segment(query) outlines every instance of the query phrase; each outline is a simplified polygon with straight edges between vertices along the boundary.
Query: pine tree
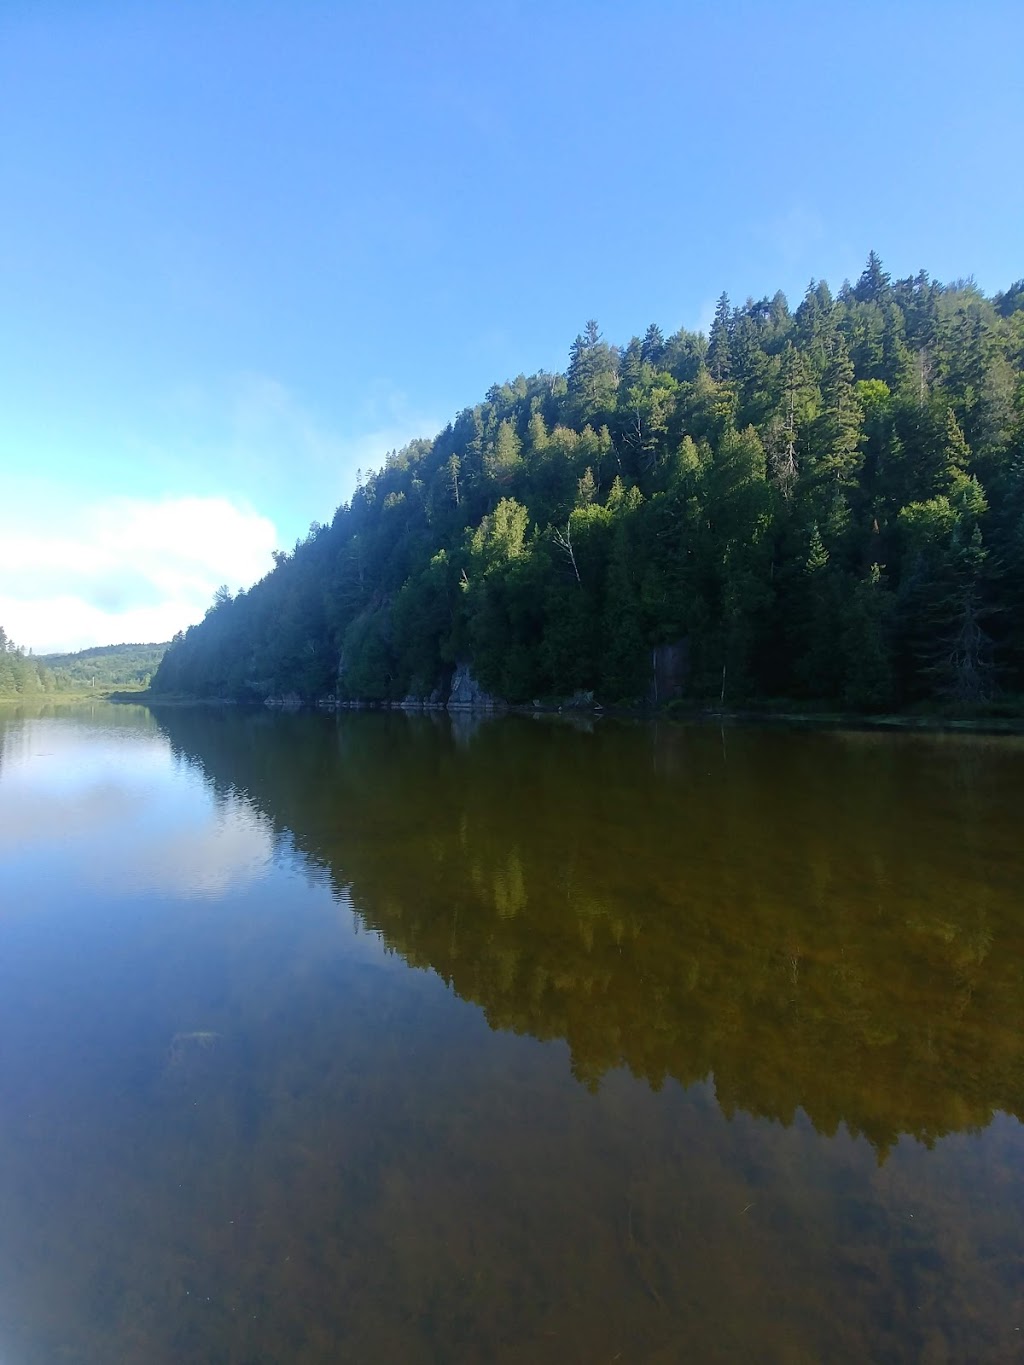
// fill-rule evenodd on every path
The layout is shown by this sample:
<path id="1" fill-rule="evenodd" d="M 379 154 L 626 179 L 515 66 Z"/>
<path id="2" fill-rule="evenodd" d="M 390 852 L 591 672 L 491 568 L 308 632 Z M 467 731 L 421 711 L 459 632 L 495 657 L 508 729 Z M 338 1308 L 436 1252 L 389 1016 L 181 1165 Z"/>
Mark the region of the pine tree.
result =
<path id="1" fill-rule="evenodd" d="M 823 374 L 832 352 L 835 328 L 833 299 L 826 283 L 811 280 L 803 300 L 796 311 L 794 343 L 805 355 L 813 375 L 819 377 Z"/>
<path id="2" fill-rule="evenodd" d="M 864 270 L 853 292 L 856 299 L 860 302 L 880 303 L 888 292 L 892 278 L 883 270 L 881 261 L 875 252 L 871 250 Z"/>
<path id="3" fill-rule="evenodd" d="M 801 464 L 800 449 L 804 431 L 813 419 L 819 398 L 817 387 L 813 382 L 804 356 L 788 341 L 781 359 L 780 378 L 780 405 L 779 422 L 770 460 L 772 476 L 786 499 L 792 495 Z"/>
<path id="4" fill-rule="evenodd" d="M 603 341 L 597 322 L 591 318 L 587 323 L 583 333 L 576 337 L 571 348 L 567 378 L 568 390 L 577 419 L 585 421 L 611 402 L 618 379 L 618 355 Z"/>
<path id="5" fill-rule="evenodd" d="M 620 383 L 625 390 L 641 383 L 645 364 L 642 349 L 642 344 L 639 338 L 634 336 L 630 341 L 623 353 L 620 365 Z"/>
<path id="6" fill-rule="evenodd" d="M 842 489 L 850 488 L 856 479 L 860 463 L 863 413 L 854 384 L 854 368 L 841 335 L 837 334 L 831 359 L 823 377 L 822 388 L 822 411 L 816 432 L 817 448 L 817 470 L 820 477 L 833 481 Z"/>
<path id="7" fill-rule="evenodd" d="M 867 578 L 856 585 L 844 617 L 841 644 L 843 670 L 842 699 L 844 704 L 858 710 L 870 712 L 884 710 L 893 703 L 894 689 L 889 633 L 892 605 L 880 566 L 876 563 L 871 565 Z"/>
<path id="8" fill-rule="evenodd" d="M 500 423 L 496 435 L 492 454 L 488 462 L 489 467 L 488 472 L 503 485 L 507 485 L 521 462 L 521 443 L 512 422 L 507 419 Z"/>
<path id="9" fill-rule="evenodd" d="M 732 314 L 728 296 L 724 291 L 717 302 L 713 321 L 710 329 L 707 359 L 708 369 L 715 380 L 720 382 L 730 379 L 732 371 L 731 336 Z"/>
<path id="10" fill-rule="evenodd" d="M 642 360 L 657 369 L 661 365 L 666 349 L 665 341 L 662 331 L 656 324 L 652 323 L 647 329 L 643 338 L 641 352 Z"/>

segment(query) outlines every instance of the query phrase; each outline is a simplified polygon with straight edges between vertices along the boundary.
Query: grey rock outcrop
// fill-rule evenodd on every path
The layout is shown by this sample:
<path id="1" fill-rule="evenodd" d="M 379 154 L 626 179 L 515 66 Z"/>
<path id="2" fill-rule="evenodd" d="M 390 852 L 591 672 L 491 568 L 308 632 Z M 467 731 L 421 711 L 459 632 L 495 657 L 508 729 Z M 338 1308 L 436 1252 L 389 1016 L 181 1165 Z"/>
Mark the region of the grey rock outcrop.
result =
<path id="1" fill-rule="evenodd" d="M 689 674 L 690 664 L 689 640 L 685 639 L 657 646 L 652 650 L 651 667 L 651 677 L 647 699 L 654 704 L 662 703 L 682 695 Z"/>
<path id="2" fill-rule="evenodd" d="M 447 704 L 449 710 L 494 710 L 504 705 L 501 701 L 485 691 L 473 676 L 468 663 L 461 663 L 456 665 L 452 678 L 452 682 Z"/>

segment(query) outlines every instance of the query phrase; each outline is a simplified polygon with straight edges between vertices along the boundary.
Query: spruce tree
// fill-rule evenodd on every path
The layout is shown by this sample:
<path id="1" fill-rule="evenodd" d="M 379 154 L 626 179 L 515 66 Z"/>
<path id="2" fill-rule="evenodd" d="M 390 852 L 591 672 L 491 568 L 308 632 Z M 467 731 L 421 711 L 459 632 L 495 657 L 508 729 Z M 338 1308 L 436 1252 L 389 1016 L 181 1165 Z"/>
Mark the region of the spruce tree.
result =
<path id="1" fill-rule="evenodd" d="M 724 291 L 718 300 L 709 334 L 707 359 L 708 369 L 714 379 L 720 382 L 727 380 L 731 377 L 732 369 L 731 337 L 732 315 L 728 296 Z"/>

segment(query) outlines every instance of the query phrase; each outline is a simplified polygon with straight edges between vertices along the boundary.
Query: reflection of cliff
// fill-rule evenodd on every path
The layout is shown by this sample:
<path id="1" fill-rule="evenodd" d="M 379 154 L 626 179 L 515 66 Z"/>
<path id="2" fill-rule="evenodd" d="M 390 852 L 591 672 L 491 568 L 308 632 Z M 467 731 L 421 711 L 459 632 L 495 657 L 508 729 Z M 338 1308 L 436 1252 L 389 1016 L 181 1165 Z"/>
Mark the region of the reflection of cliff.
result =
<path id="1" fill-rule="evenodd" d="M 720 1104 L 788 1121 L 800 1105 L 825 1132 L 843 1122 L 884 1148 L 902 1131 L 924 1138 L 987 1123 L 994 1108 L 1024 1114 L 1024 1051 L 1018 1027 L 1024 1000 L 1024 924 L 1019 913 L 1020 857 L 1012 822 L 1024 751 L 1013 741 L 606 726 L 589 735 L 516 718 L 482 724 L 467 736 L 446 719 L 381 715 L 270 717 L 199 710 L 166 710 L 158 715 L 175 748 L 201 763 L 218 790 L 240 789 L 348 892 L 364 919 L 411 963 L 432 967 L 496 1026 L 569 1041 L 575 1073 L 588 1084 L 620 1064 L 657 1086 L 668 1075 L 686 1084 L 713 1073 Z"/>

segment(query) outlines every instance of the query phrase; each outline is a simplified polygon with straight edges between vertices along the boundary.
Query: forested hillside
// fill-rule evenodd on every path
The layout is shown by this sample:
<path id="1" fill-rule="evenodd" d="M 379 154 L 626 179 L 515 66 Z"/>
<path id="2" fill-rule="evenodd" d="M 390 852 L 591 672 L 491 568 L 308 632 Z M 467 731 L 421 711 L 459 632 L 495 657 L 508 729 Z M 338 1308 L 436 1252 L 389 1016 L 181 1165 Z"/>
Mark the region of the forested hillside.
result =
<path id="1" fill-rule="evenodd" d="M 99 687 L 104 688 L 147 684 L 156 670 L 167 648 L 166 643 L 128 643 L 89 648 L 71 653 L 43 655 L 43 662 L 54 673 L 57 685 L 62 690 L 76 690 Z"/>
<path id="2" fill-rule="evenodd" d="M 40 694 L 71 693 L 122 686 L 140 686 L 148 683 L 168 647 L 164 644 L 127 644 L 96 647 L 72 653 L 37 656 L 29 654 L 9 640 L 4 629 L 0 626 L 0 697 L 20 697 Z"/>
<path id="3" fill-rule="evenodd" d="M 666 338 L 655 324 L 620 348 L 606 342 L 594 322 L 572 343 L 567 374 L 535 374 L 496 387 L 436 436 L 394 452 L 325 526 L 318 525 L 249 592 L 220 591 L 204 621 L 173 641 L 152 684 L 156 691 L 256 699 L 284 693 L 382 701 L 446 693 L 454 663 L 464 660 L 485 688 L 512 703 L 592 689 L 603 701 L 636 701 L 651 696 L 652 649 L 677 644 L 687 695 L 736 703 L 761 698 L 806 699 L 872 710 L 942 699 L 977 703 L 1024 686 L 1024 280 L 989 300 L 969 281 L 943 286 L 923 274 L 893 282 L 873 252 L 859 281 L 836 294 L 814 282 L 794 313 L 781 293 L 734 308 L 723 294 L 708 335 L 682 330 Z"/>

